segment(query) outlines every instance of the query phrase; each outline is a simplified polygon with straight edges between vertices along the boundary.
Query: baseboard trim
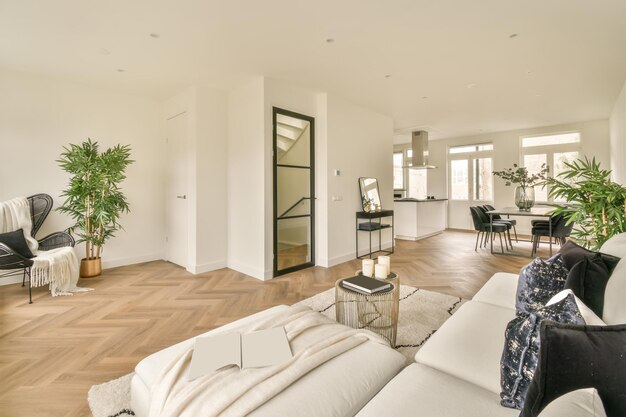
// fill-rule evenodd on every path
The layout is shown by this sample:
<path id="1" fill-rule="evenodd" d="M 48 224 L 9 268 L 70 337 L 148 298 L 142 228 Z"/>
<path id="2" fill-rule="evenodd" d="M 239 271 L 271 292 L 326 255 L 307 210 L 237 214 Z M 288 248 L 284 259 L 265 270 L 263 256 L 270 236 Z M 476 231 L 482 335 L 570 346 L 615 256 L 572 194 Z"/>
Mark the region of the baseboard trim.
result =
<path id="1" fill-rule="evenodd" d="M 272 278 L 270 277 L 266 277 L 265 271 L 261 270 L 239 262 L 229 260 L 227 266 L 228 268 L 233 270 L 247 275 L 260 280 L 264 281 Z"/>
<path id="2" fill-rule="evenodd" d="M 328 258 L 327 263 L 327 267 L 330 267 L 346 262 L 356 259 L 356 252 L 350 252 L 339 256 Z M 392 245 L 390 240 L 387 242 L 383 242 L 382 247 L 383 250 L 390 250 Z M 374 247 L 371 248 L 374 249 Z M 363 255 L 363 253 L 360 254 Z"/>
<path id="3" fill-rule="evenodd" d="M 196 265 L 190 272 L 194 274 L 200 274 L 213 271 L 227 267 L 227 263 L 224 259 L 220 261 L 217 261 Z"/>
<path id="4" fill-rule="evenodd" d="M 164 259 L 164 253 L 162 252 L 155 253 L 137 256 L 133 257 L 113 259 L 111 260 L 103 259 L 102 264 L 103 269 L 107 269 L 130 265 L 141 263 L 149 262 Z"/>
<path id="5" fill-rule="evenodd" d="M 23 278 L 22 274 L 23 274 L 22 270 L 20 270 L 15 272 L 15 274 L 8 275 L 0 278 L 0 286 L 9 285 L 17 283 L 21 283 Z"/>

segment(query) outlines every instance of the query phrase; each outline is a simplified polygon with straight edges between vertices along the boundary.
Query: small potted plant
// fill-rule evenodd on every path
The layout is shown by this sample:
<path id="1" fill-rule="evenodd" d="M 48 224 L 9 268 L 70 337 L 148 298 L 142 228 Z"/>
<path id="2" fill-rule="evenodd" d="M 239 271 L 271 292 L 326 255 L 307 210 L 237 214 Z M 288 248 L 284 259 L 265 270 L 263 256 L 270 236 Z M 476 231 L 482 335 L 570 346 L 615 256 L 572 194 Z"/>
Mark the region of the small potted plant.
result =
<path id="1" fill-rule="evenodd" d="M 80 273 L 81 277 L 93 277 L 101 274 L 101 257 L 102 247 L 109 238 L 114 237 L 115 232 L 123 227 L 118 223 L 121 214 L 129 212 L 129 206 L 119 184 L 126 178 L 125 169 L 133 162 L 130 158 L 130 146 L 117 145 L 100 153 L 98 143 L 88 140 L 79 145 L 71 144 L 69 148 L 65 147 L 58 162 L 61 168 L 71 175 L 67 189 L 61 194 L 66 200 L 57 210 L 70 216 L 76 222 L 67 229 L 78 237 L 77 242 L 85 242 L 86 249 L 85 258 L 81 260 Z"/>
<path id="2" fill-rule="evenodd" d="M 502 171 L 494 171 L 493 174 L 505 180 L 505 185 L 509 186 L 516 183 L 515 194 L 515 203 L 520 211 L 529 211 L 535 205 L 535 185 L 540 185 L 546 180 L 546 176 L 549 171 L 549 167 L 542 163 L 541 170 L 537 173 L 529 174 L 526 167 L 521 167 L 514 163 L 513 168 L 508 168 Z"/>

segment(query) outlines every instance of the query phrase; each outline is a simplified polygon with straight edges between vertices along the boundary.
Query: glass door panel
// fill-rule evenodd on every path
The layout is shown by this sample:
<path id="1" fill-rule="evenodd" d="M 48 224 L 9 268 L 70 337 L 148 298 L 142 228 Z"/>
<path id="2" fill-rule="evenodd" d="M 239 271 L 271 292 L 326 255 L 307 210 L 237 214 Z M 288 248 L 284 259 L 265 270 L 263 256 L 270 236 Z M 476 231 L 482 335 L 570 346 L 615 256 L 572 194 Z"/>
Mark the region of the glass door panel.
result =
<path id="1" fill-rule="evenodd" d="M 274 276 L 280 275 L 314 265 L 314 216 L 315 212 L 314 197 L 314 118 L 275 108 L 273 113 L 274 139 L 273 148 L 274 170 Z"/>

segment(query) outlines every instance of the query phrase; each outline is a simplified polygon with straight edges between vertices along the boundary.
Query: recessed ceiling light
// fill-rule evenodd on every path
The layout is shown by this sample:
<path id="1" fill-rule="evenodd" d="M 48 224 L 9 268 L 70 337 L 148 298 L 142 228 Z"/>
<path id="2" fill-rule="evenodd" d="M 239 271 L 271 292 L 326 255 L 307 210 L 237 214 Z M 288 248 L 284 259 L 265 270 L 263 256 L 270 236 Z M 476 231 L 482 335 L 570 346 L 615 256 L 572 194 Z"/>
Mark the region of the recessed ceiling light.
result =
<path id="1" fill-rule="evenodd" d="M 335 39 L 333 38 L 328 38 L 324 41 L 327 43 L 334 43 L 335 41 Z"/>
<path id="2" fill-rule="evenodd" d="M 516 33 L 513 33 L 508 36 L 508 37 L 512 39 L 517 37 L 520 36 Z"/>
<path id="3" fill-rule="evenodd" d="M 472 89 L 476 87 L 479 84 L 473 83 L 471 83 L 467 85 L 468 90 L 469 89 Z"/>
<path id="4" fill-rule="evenodd" d="M 122 73 L 126 71 L 125 70 L 121 68 L 118 68 L 117 71 L 118 72 Z"/>
<path id="5" fill-rule="evenodd" d="M 386 78 L 391 78 L 391 74 L 387 74 L 383 76 Z"/>
<path id="6" fill-rule="evenodd" d="M 426 96 L 422 96 L 421 98 L 424 100 L 428 99 L 430 97 Z"/>
<path id="7" fill-rule="evenodd" d="M 153 38 L 159 38 L 160 36 L 159 34 L 155 33 L 150 33 L 149 36 Z"/>

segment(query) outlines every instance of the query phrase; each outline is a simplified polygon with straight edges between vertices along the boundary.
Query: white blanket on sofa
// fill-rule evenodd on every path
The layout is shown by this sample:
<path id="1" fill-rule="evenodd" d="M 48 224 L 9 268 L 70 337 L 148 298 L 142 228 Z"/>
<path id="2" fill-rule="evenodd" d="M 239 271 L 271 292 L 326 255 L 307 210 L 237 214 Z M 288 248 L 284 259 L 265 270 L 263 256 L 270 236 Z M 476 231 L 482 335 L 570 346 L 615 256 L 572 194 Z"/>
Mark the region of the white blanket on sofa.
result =
<path id="1" fill-rule="evenodd" d="M 63 295 L 71 295 L 75 292 L 92 290 L 87 288 L 80 288 L 76 286 L 79 278 L 78 258 L 77 258 L 72 247 L 64 247 L 46 251 L 39 251 L 39 246 L 37 240 L 31 236 L 32 224 L 30 212 L 30 205 L 27 199 L 23 197 L 19 197 L 0 203 L 0 233 L 9 232 L 22 229 L 27 243 L 30 250 L 35 257 L 31 269 L 31 286 L 36 287 L 48 284 L 51 292 L 52 296 Z"/>
<path id="2" fill-rule="evenodd" d="M 240 369 L 234 366 L 227 367 L 190 381 L 186 377 L 193 351 L 192 347 L 181 352 L 166 366 L 151 388 L 151 400 L 149 417 L 200 416 L 242 416 L 248 414 L 281 392 L 298 379 L 313 369 L 368 340 L 387 345 L 387 341 L 370 331 L 350 329 L 302 305 L 280 312 L 252 325 L 243 326 L 228 330 L 243 333 L 273 327 L 284 326 L 294 357 L 282 365 L 253 369 Z"/>

